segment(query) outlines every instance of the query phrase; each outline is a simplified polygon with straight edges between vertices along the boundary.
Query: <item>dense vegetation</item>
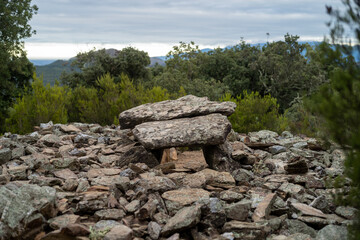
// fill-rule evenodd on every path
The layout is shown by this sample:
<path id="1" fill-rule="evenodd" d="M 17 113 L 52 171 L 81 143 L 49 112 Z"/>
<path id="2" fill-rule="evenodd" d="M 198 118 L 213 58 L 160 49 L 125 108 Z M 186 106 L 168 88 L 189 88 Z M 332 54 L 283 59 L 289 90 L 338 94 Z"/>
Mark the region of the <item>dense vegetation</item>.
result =
<path id="1" fill-rule="evenodd" d="M 280 132 L 289 129 L 296 133 L 305 132 L 309 135 L 316 135 L 318 131 L 318 118 L 313 117 L 309 112 L 304 110 L 302 98 L 316 92 L 318 87 L 327 82 L 332 71 L 351 61 L 352 57 L 345 57 L 339 52 L 337 62 L 324 61 L 324 55 L 332 46 L 324 42 L 315 47 L 297 42 L 299 37 L 286 34 L 283 41 L 268 43 L 262 47 L 254 46 L 241 42 L 237 45 L 223 49 L 219 48 L 203 53 L 194 42 L 186 43 L 181 42 L 170 51 L 165 66 L 148 67 L 150 59 L 147 53 L 130 47 L 119 50 L 94 50 L 78 54 L 71 64 L 72 71 L 62 73 L 59 84 L 44 87 L 43 94 L 58 94 L 64 109 L 57 119 L 50 111 L 53 98 L 40 96 L 37 91 L 40 80 L 36 78 L 31 87 L 27 87 L 27 93 L 21 96 L 13 107 L 9 109 L 9 117 L 6 122 L 7 131 L 26 133 L 32 130 L 32 126 L 48 120 L 59 122 L 91 122 L 110 125 L 117 122 L 117 115 L 122 111 L 143 103 L 175 98 L 185 94 L 191 94 L 199 96 L 206 96 L 213 100 L 234 100 L 238 105 L 236 112 L 230 119 L 235 129 L 241 132 L 256 131 L 264 128 Z M 21 109 L 26 109 L 33 114 L 21 114 Z M 23 106 L 31 102 L 38 102 L 36 106 Z M 43 113 L 39 109 L 46 109 L 47 113 Z M 126 93 L 130 100 L 124 100 Z"/>
<path id="2" fill-rule="evenodd" d="M 346 173 L 344 177 L 350 178 L 351 185 L 350 192 L 344 191 L 344 186 L 348 185 L 346 180 L 339 181 L 339 192 L 337 196 L 340 200 L 360 210 L 360 115 L 360 65 L 351 61 L 339 62 L 339 54 L 346 55 L 353 53 L 360 54 L 360 1 L 354 0 L 343 0 L 344 10 L 340 10 L 327 7 L 327 11 L 332 17 L 332 22 L 330 22 L 331 32 L 331 39 L 333 43 L 342 43 L 337 45 L 336 50 L 328 49 L 324 53 L 324 59 L 329 63 L 335 63 L 336 68 L 329 72 L 330 79 L 329 83 L 322 86 L 320 90 L 313 96 L 313 100 L 311 106 L 313 111 L 321 115 L 324 119 L 329 133 L 329 137 L 337 142 L 346 151 L 346 159 L 345 166 Z M 350 236 L 351 239 L 360 239 L 360 214 L 358 210 L 356 220 L 351 227 Z M 350 34 L 350 38 L 345 38 L 345 33 Z M 355 40 L 356 45 L 353 48 L 351 43 Z M 346 192 L 346 195 L 341 194 Z"/>
<path id="3" fill-rule="evenodd" d="M 0 132 L 5 131 L 4 124 L 5 119 L 8 115 L 8 108 L 14 103 L 16 96 L 24 92 L 24 88 L 29 85 L 34 69 L 33 65 L 29 62 L 23 49 L 23 39 L 31 36 L 34 32 L 28 23 L 34 14 L 36 14 L 38 9 L 36 5 L 31 5 L 31 0 L 14 1 L 12 0 L 2 0 L 0 6 Z"/>

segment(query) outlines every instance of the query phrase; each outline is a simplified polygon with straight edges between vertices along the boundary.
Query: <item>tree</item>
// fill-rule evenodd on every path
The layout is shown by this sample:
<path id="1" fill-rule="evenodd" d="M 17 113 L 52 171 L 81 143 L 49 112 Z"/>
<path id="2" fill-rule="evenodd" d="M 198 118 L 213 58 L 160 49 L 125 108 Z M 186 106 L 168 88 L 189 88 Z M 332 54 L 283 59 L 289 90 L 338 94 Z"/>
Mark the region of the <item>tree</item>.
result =
<path id="1" fill-rule="evenodd" d="M 294 36 L 287 34 L 285 36 L 285 41 L 281 41 L 269 43 L 264 47 L 260 56 L 257 62 L 259 74 L 260 74 L 259 79 L 262 86 L 261 93 L 265 94 L 269 93 L 278 100 L 282 111 L 289 107 L 291 102 L 299 95 L 309 94 L 325 81 L 324 74 L 308 62 L 304 55 L 305 51 L 311 51 L 311 47 L 307 44 L 302 44 L 298 43 L 299 36 Z"/>
<path id="2" fill-rule="evenodd" d="M 71 87 L 74 88 L 78 85 L 82 85 L 88 87 L 95 87 L 97 86 L 96 82 L 98 78 L 108 73 L 113 77 L 115 82 L 119 82 L 121 74 L 125 74 L 133 80 L 135 84 L 149 80 L 150 76 L 150 72 L 147 67 L 150 63 L 150 59 L 147 53 L 130 47 L 121 50 L 109 49 L 94 50 L 84 53 L 79 53 L 76 58 L 72 63 L 74 70 L 70 73 L 63 72 L 60 78 L 62 83 Z"/>
<path id="3" fill-rule="evenodd" d="M 23 49 L 23 39 L 29 37 L 36 32 L 29 26 L 29 22 L 33 15 L 36 14 L 38 9 L 36 5 L 31 5 L 31 0 L 2 0 L 0 6 L 0 78 L 0 132 L 4 132 L 4 121 L 8 114 L 8 109 L 14 102 L 17 96 L 22 93 L 25 88 L 30 86 L 30 80 L 32 77 L 34 70 L 34 66 L 29 62 Z"/>
<path id="4" fill-rule="evenodd" d="M 313 101 L 312 110 L 320 114 L 325 120 L 329 135 L 334 140 L 346 151 L 345 176 L 351 179 L 352 187 L 348 196 L 343 199 L 348 204 L 358 209 L 360 208 L 360 120 L 360 66 L 356 64 L 351 55 L 360 53 L 360 48 L 358 44 L 360 43 L 360 1 L 356 0 L 341 0 L 346 10 L 335 10 L 331 7 L 327 7 L 328 14 L 332 16 L 332 20 L 329 24 L 332 43 L 336 46 L 335 50 L 328 48 L 324 54 L 324 61 L 331 62 L 338 62 L 338 53 L 349 57 L 349 61 L 342 63 L 342 67 L 334 69 L 330 74 L 330 82 L 322 87 L 320 92 L 314 96 Z M 350 236 L 351 239 L 360 239 L 360 211 L 358 211 L 356 219 L 351 227 Z M 355 47 L 352 46 L 352 39 L 355 39 Z"/>

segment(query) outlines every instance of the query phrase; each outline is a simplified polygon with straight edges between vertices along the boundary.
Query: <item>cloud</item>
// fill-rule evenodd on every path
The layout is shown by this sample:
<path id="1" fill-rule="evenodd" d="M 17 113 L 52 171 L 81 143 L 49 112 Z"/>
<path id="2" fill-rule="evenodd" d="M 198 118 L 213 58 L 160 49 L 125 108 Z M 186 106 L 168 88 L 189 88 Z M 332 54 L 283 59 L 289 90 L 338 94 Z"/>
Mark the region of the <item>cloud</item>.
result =
<path id="1" fill-rule="evenodd" d="M 325 4 L 338 6 L 339 1 L 331 0 L 300 0 L 296 1 L 284 0 L 276 0 L 272 1 L 264 0 L 178 0 L 174 1 L 166 0 L 101 0 L 33 0 L 34 4 L 38 5 L 40 11 L 33 18 L 31 24 L 38 33 L 31 38 L 26 40 L 27 43 L 44 43 L 99 44 L 122 44 L 141 43 L 172 44 L 181 41 L 194 41 L 199 44 L 208 45 L 224 45 L 238 43 L 241 37 L 250 42 L 263 42 L 267 40 L 266 32 L 270 33 L 270 40 L 279 40 L 287 33 L 316 38 L 322 37 L 329 32 L 324 23 L 330 19 L 325 12 Z"/>

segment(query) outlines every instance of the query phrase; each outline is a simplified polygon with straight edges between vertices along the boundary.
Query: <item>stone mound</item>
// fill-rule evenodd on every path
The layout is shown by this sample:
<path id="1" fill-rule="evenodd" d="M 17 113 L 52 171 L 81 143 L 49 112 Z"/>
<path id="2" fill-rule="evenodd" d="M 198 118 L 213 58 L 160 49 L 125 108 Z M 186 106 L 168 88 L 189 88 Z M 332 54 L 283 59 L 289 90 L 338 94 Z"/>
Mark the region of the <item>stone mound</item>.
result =
<path id="1" fill-rule="evenodd" d="M 117 127 L 105 127 L 94 124 L 73 123 L 68 125 L 50 123 L 38 126 L 35 132 L 26 135 L 6 134 L 0 138 L 0 239 L 83 239 L 147 239 L 274 239 L 331 239 L 346 238 L 347 234 L 346 228 L 354 219 L 357 210 L 350 207 L 335 205 L 332 198 L 334 190 L 325 186 L 325 181 L 343 174 L 344 152 L 334 146 L 326 149 L 317 139 L 295 136 L 286 131 L 280 136 L 276 133 L 267 130 L 240 135 L 232 131 L 221 145 L 201 145 L 206 161 L 198 161 L 199 152 L 178 154 L 181 163 L 171 162 L 159 164 L 158 150 L 151 150 L 147 145 L 140 142 L 130 129 L 122 130 Z M 219 113 L 208 113 L 204 117 Z"/>

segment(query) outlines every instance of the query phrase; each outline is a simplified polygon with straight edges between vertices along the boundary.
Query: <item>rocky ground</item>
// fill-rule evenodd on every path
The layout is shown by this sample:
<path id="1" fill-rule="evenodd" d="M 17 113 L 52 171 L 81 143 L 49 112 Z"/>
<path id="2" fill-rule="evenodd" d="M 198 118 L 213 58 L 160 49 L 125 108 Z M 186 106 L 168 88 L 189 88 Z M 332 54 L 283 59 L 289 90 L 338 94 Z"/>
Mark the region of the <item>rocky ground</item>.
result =
<path id="1" fill-rule="evenodd" d="M 327 239 L 345 239 L 347 235 L 346 227 L 354 219 L 355 208 L 334 205 L 332 198 L 333 189 L 325 183 L 343 173 L 344 153 L 334 146 L 326 148 L 315 139 L 293 136 L 288 131 L 279 136 L 275 132 L 263 131 L 240 135 L 233 132 L 228 135 L 227 148 L 237 167 L 230 171 L 222 171 L 209 168 L 200 151 L 179 153 L 178 161 L 159 164 L 158 159 L 135 140 L 131 130 L 76 123 L 65 125 L 47 123 L 40 126 L 33 133 L 26 135 L 5 134 L 0 140 L 0 239 L 107 239 L 278 239 Z"/>
<path id="2" fill-rule="evenodd" d="M 104 127 L 94 124 L 75 123 L 66 125 L 48 123 L 39 125 L 33 133 L 23 136 L 8 133 L 0 139 L 0 239 L 28 239 L 47 240 L 68 239 L 117 240 L 140 239 L 246 239 L 297 239 L 345 239 L 347 235 L 346 227 L 354 219 L 355 209 L 334 205 L 332 197 L 334 190 L 327 182 L 343 174 L 344 155 L 342 151 L 333 146 L 326 148 L 316 140 L 292 135 L 288 131 L 280 135 L 266 130 L 242 135 L 233 132 L 227 117 L 235 111 L 236 104 L 229 102 L 213 102 L 205 98 L 188 95 L 178 99 L 142 105 L 122 112 L 119 116 L 120 127 Z M 198 151 L 178 153 L 176 152 L 194 148 Z"/>

